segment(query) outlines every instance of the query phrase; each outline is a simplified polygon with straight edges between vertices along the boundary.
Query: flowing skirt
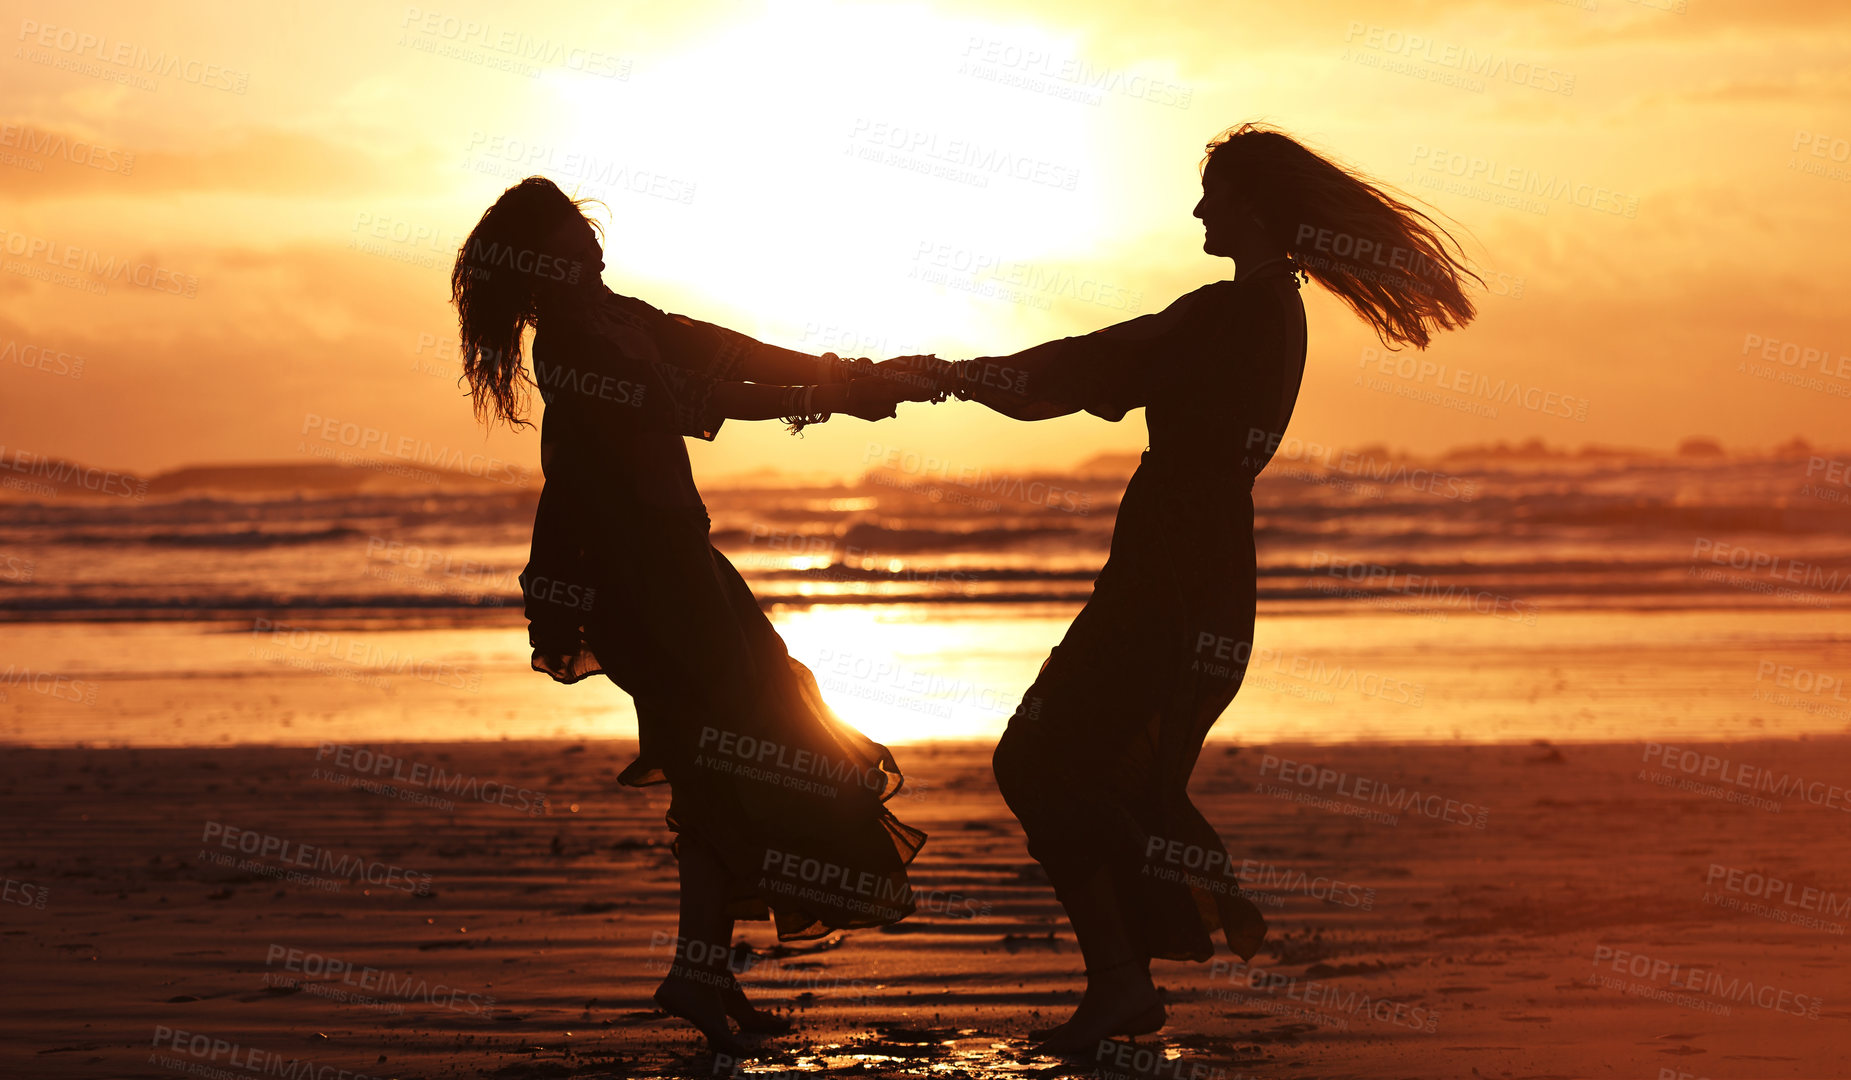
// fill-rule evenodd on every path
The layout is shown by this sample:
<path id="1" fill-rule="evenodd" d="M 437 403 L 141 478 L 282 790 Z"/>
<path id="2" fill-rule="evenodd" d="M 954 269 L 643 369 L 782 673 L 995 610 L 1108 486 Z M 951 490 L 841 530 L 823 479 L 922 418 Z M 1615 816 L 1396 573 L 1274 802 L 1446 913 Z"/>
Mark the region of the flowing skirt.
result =
<path id="1" fill-rule="evenodd" d="M 891 752 L 832 713 L 807 667 L 794 660 L 735 568 L 708 541 L 705 515 L 665 518 L 625 537 L 622 565 L 634 571 L 607 575 L 597 607 L 617 616 L 587 618 L 583 640 L 595 664 L 635 698 L 640 744 L 638 757 L 619 777 L 628 785 L 671 784 L 668 826 L 677 833 L 677 853 L 685 843 L 703 843 L 721 859 L 730 877 L 730 913 L 737 918 L 773 918 L 780 940 L 819 937 L 833 930 L 892 924 L 915 910 L 906 868 L 923 845 L 926 834 L 901 822 L 883 805 L 904 783 Z"/>
<path id="2" fill-rule="evenodd" d="M 1250 482 L 1212 482 L 1160 468 L 1148 452 L 1121 503 L 1110 553 L 1088 603 L 1049 658 L 1012 718 L 994 758 L 999 787 L 1026 830 L 1030 852 L 1059 884 L 1106 869 L 1132 932 L 1151 957 L 1200 961 L 1213 956 L 1212 930 L 1219 928 L 1233 953 L 1250 960 L 1265 936 L 1265 919 L 1240 890 L 1238 863 L 1231 863 L 1222 840 L 1187 795 L 1187 786 L 1205 736 L 1238 691 L 1250 653 L 1255 611 L 1256 575 Z"/>

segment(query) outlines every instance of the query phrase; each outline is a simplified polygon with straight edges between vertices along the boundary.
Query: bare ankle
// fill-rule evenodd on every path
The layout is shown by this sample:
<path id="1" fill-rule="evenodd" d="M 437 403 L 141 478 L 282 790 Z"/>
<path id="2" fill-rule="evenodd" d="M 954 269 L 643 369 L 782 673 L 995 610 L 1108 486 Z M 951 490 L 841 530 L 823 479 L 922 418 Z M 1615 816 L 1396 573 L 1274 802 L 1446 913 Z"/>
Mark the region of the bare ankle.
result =
<path id="1" fill-rule="evenodd" d="M 1135 959 L 1088 969 L 1086 975 L 1089 987 L 1097 984 L 1103 988 L 1133 988 L 1152 985 L 1148 961 Z"/>
<path id="2" fill-rule="evenodd" d="M 717 971 L 681 961 L 677 961 L 671 965 L 663 983 L 675 983 L 722 992 L 733 982 L 730 972 Z"/>

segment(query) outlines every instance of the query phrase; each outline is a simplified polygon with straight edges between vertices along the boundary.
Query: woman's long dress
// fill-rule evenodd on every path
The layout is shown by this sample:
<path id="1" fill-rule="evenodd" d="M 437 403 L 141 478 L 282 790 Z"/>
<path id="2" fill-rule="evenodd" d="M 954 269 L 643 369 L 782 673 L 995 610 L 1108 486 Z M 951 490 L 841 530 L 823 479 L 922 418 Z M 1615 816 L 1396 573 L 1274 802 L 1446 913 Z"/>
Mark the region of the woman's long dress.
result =
<path id="1" fill-rule="evenodd" d="M 1252 484 L 1283 436 L 1302 378 L 1306 346 L 1304 312 L 1295 277 L 1278 263 L 1269 274 L 1205 286 L 1161 312 L 1008 356 L 972 361 L 973 396 L 1004 412 L 1031 419 L 1083 409 L 1113 421 L 1133 407 L 1145 406 L 1150 442 L 1120 504 L 1109 556 L 1089 600 L 1028 690 L 995 753 L 998 785 L 1025 828 L 1030 849 L 1059 887 L 1107 868 L 1120 904 L 1149 956 L 1198 961 L 1213 955 L 1212 931 L 1219 925 L 1232 952 L 1250 959 L 1265 935 L 1265 920 L 1239 889 L 1239 867 L 1186 792 L 1204 737 L 1238 691 L 1250 652 L 1257 604 Z"/>
<path id="2" fill-rule="evenodd" d="M 883 805 L 903 784 L 892 754 L 832 714 L 808 669 L 792 658 L 737 571 L 709 542 L 709 518 L 694 484 L 683 436 L 712 439 L 723 422 L 707 403 L 714 384 L 733 376 L 746 356 L 781 351 L 724 328 L 668 314 L 598 286 L 576 303 L 543 313 L 532 350 L 536 377 L 546 405 L 542 431 L 543 490 L 536 516 L 531 559 L 522 576 L 535 668 L 566 684 L 603 672 L 634 697 L 640 750 L 619 780 L 637 786 L 668 782 L 673 788 L 668 820 L 678 846 L 700 842 L 717 854 L 730 873 L 733 916 L 774 917 L 780 939 L 815 937 L 836 929 L 892 923 L 914 910 L 906 869 L 926 835 L 898 821 Z"/>

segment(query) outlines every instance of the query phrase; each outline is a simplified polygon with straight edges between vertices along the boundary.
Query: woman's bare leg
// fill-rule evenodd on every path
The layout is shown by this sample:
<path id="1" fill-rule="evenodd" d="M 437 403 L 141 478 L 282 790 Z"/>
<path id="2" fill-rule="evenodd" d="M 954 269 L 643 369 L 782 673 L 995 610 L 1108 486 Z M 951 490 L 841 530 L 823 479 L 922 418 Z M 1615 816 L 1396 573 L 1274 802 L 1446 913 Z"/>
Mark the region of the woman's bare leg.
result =
<path id="1" fill-rule="evenodd" d="M 757 1008 L 748 998 L 743 987 L 735 978 L 730 987 L 723 991 L 723 1002 L 728 1016 L 738 1024 L 741 1031 L 756 1034 L 782 1034 L 792 1030 L 792 1022 L 771 1012 Z"/>
<path id="2" fill-rule="evenodd" d="M 701 1031 L 714 1051 L 737 1057 L 746 1057 L 749 1051 L 731 1035 L 723 993 L 731 983 L 730 959 L 732 919 L 725 914 L 726 873 L 720 859 L 705 845 L 684 835 L 678 843 L 680 921 L 673 965 L 653 996 L 665 1011 L 689 1021 Z"/>
<path id="3" fill-rule="evenodd" d="M 1163 1026 L 1165 1014 L 1149 972 L 1149 958 L 1135 938 L 1123 914 L 1106 868 L 1102 867 L 1083 874 L 1050 870 L 1050 878 L 1078 941 L 1086 967 L 1087 986 L 1081 1002 L 1067 1022 L 1038 1034 L 1045 1049 L 1064 1053 L 1091 1052 L 1100 1041 L 1114 1035 L 1147 1033 Z"/>
<path id="4" fill-rule="evenodd" d="M 1119 1034 L 1141 1034 L 1161 1028 L 1165 1016 L 1149 975 L 1149 956 L 1124 915 L 1106 866 L 1078 869 L 1062 861 L 1050 862 L 1037 853 L 1078 940 L 1086 966 L 1087 990 L 1073 1016 L 1057 1027 L 1032 1033 L 1047 1049 L 1064 1053 L 1091 1052 L 1100 1039 Z M 1000 792 L 1030 836 L 1058 834 L 1063 827 L 1065 780 L 1048 765 L 1058 754 L 1033 726 L 1012 721 L 995 751 L 993 764 Z"/>
<path id="5" fill-rule="evenodd" d="M 759 1009 L 751 1003 L 737 977 L 740 968 L 729 963 L 728 972 L 731 981 L 722 991 L 722 998 L 726 1013 L 739 1027 L 741 1031 L 756 1034 L 781 1034 L 789 1032 L 792 1028 L 791 1022 L 771 1012 Z M 725 922 L 725 940 L 731 941 L 734 920 L 728 918 Z"/>

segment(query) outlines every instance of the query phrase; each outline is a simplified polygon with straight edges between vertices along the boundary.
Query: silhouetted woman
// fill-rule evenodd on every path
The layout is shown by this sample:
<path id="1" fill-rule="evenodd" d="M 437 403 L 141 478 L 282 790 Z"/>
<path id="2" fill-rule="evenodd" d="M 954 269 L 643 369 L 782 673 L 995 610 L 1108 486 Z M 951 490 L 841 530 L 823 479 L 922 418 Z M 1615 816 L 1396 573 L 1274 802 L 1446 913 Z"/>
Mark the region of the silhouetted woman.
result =
<path id="1" fill-rule="evenodd" d="M 1283 436 L 1300 386 L 1307 349 L 1300 272 L 1332 291 L 1392 345 L 1426 346 L 1434 330 L 1464 326 L 1474 315 L 1452 238 L 1423 214 L 1279 132 L 1247 124 L 1211 142 L 1203 167 L 1203 197 L 1193 212 L 1205 226 L 1204 251 L 1235 260 L 1236 277 L 1190 292 L 1161 312 L 1017 353 L 954 364 L 912 359 L 888 362 L 908 371 L 937 374 L 941 386 L 1017 419 L 1036 420 L 1085 410 L 1113 422 L 1144 406 L 1150 442 L 1120 504 L 1110 554 L 1091 597 L 1026 694 L 994 753 L 996 780 L 1066 911 L 1086 962 L 1087 990 L 1070 1020 L 1040 1035 L 1053 1051 L 1090 1051 L 1103 1036 L 1154 1032 L 1166 1019 L 1148 969 L 1151 958 L 1206 961 L 1217 925 L 1234 953 L 1251 960 L 1267 931 L 1258 909 L 1238 891 L 1238 866 L 1185 790 L 1206 734 L 1237 692 L 1251 651 L 1256 605 L 1256 560 L 1251 487 Z"/>
<path id="2" fill-rule="evenodd" d="M 721 327 L 664 312 L 604 287 L 598 234 L 577 205 L 548 180 L 534 176 L 508 189 L 484 215 L 458 254 L 452 277 L 464 366 L 479 416 L 524 425 L 522 334 L 533 326 L 533 375 L 545 404 L 540 454 L 545 480 L 523 583 L 535 668 L 566 684 L 603 672 L 635 698 L 640 752 L 618 779 L 637 786 L 668 782 L 680 880 L 680 930 L 673 963 L 654 997 L 664 1009 L 697 1025 L 717 1051 L 745 1055 L 726 1025 L 729 1014 L 746 1031 L 783 1031 L 788 1025 L 748 1004 L 730 963 L 734 919 L 772 917 L 780 940 L 894 922 L 913 910 L 906 869 L 926 837 L 896 820 L 883 804 L 903 783 L 891 753 L 832 714 L 808 669 L 793 659 L 732 564 L 708 542 L 709 519 L 692 477 L 684 436 L 712 440 L 726 419 L 814 421 L 840 411 L 871 420 L 888 415 L 905 396 L 888 377 L 860 377 L 870 366 L 776 348 Z"/>

